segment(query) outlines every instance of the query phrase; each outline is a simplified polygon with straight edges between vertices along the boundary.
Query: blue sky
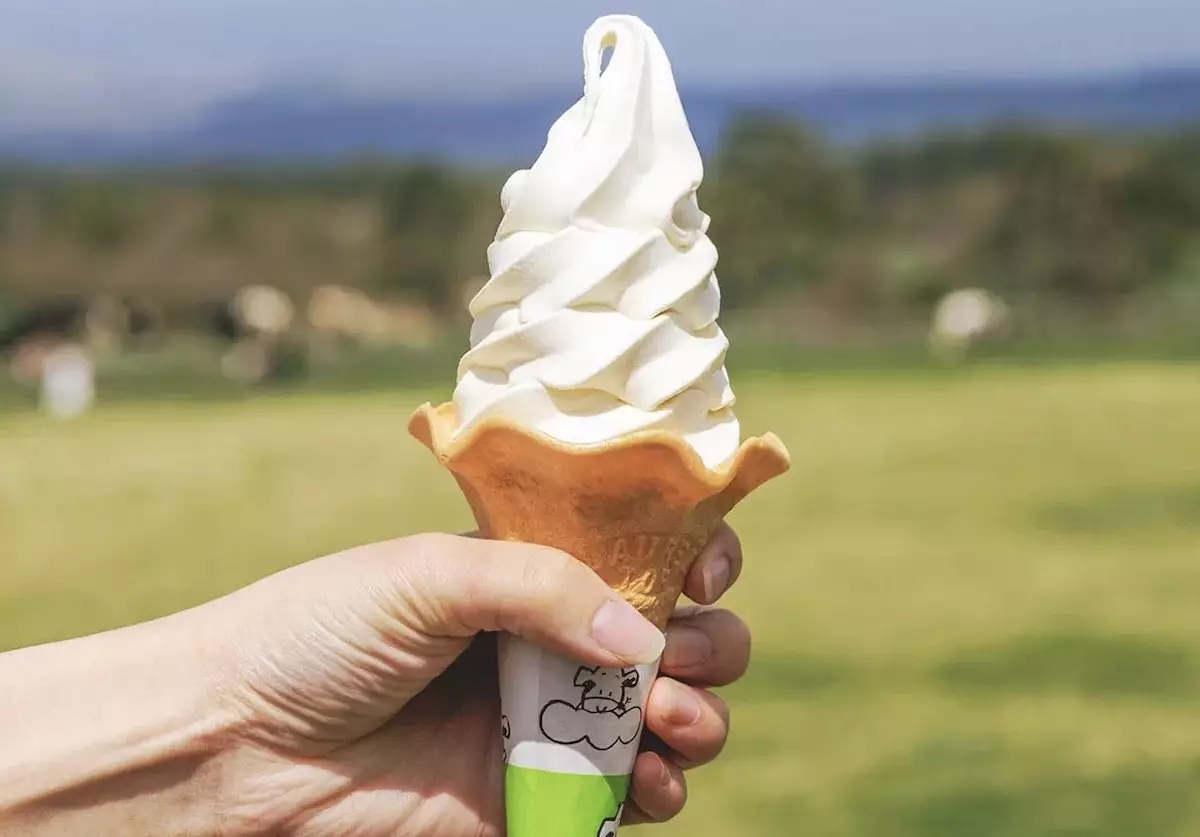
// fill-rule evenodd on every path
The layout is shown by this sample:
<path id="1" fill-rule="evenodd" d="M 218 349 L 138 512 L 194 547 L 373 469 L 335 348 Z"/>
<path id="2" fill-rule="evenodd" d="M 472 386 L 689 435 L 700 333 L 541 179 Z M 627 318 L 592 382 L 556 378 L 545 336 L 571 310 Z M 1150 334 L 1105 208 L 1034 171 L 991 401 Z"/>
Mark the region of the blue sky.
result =
<path id="1" fill-rule="evenodd" d="M 101 115 L 124 102 L 128 109 L 184 107 L 191 99 L 281 76 L 302 74 L 351 76 L 407 89 L 458 88 L 487 92 L 573 83 L 579 71 L 580 40 L 585 27 L 599 14 L 618 11 L 640 14 L 659 32 L 682 79 L 694 81 L 806 80 L 904 75 L 1070 73 L 1149 66 L 1200 63 L 1200 0 L 699 0 L 614 3 L 589 0 L 109 0 L 0 0 L 0 120 L 29 109 L 60 110 L 64 116 Z"/>

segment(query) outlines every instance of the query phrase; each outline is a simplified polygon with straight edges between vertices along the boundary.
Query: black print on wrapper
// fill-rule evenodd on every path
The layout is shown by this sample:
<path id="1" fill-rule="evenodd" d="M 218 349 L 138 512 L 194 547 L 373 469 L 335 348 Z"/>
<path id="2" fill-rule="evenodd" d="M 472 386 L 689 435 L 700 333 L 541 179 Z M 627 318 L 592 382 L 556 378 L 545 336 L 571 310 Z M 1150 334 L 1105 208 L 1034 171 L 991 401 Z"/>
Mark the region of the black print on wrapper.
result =
<path id="1" fill-rule="evenodd" d="M 508 717 L 502 714 L 501 721 L 501 733 L 503 741 L 502 746 L 502 755 L 503 761 L 507 763 L 509 758 L 508 743 L 511 738 L 511 726 Z"/>
<path id="2" fill-rule="evenodd" d="M 640 734 L 642 713 L 634 692 L 639 683 L 639 675 L 636 669 L 606 669 L 599 667 L 581 666 L 576 673 L 574 685 L 582 691 L 578 702 L 574 704 L 560 700 L 551 701 L 543 707 L 539 719 L 540 728 L 544 736 L 553 742 L 565 745 L 584 743 L 596 750 L 607 752 L 619 743 L 627 745 L 634 743 Z"/>
<path id="3" fill-rule="evenodd" d="M 616 814 L 612 817 L 604 820 L 601 824 L 596 837 L 616 837 L 623 811 L 623 804 L 617 808 Z"/>

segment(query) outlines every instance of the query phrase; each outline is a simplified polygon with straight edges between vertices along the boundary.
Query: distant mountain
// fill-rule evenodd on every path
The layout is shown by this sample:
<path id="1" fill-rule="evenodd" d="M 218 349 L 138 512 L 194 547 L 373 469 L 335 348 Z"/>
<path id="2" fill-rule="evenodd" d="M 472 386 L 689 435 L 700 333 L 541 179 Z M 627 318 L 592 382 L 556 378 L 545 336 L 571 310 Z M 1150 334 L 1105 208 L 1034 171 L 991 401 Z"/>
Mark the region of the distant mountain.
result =
<path id="1" fill-rule="evenodd" d="M 574 90 L 487 101 L 396 99 L 339 88 L 336 84 L 288 85 L 266 88 L 211 104 L 186 125 L 124 134 L 46 131 L 0 136 L 0 157 L 53 164 L 191 163 L 228 161 L 329 162 L 364 155 L 432 155 L 464 162 L 508 164 L 532 159 L 542 147 L 549 124 L 579 95 Z M 1004 120 L 1106 128 L 1155 128 L 1200 121 L 1200 70 L 1191 70 L 1050 80 L 913 81 L 755 87 L 738 89 L 686 88 L 682 91 L 693 130 L 703 151 L 712 152 L 727 122 L 740 111 L 762 109 L 778 111 L 806 121 L 839 143 L 906 136 L 936 128 L 966 128 Z"/>

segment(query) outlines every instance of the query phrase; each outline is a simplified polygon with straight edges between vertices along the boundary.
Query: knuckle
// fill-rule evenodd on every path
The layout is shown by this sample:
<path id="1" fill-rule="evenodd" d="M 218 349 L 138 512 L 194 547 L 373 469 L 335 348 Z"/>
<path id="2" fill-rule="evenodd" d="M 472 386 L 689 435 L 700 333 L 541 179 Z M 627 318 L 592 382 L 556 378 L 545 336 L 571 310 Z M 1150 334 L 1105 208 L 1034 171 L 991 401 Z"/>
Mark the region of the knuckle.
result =
<path id="1" fill-rule="evenodd" d="M 495 586 L 509 591 L 497 608 L 499 628 L 520 635 L 524 634 L 525 621 L 531 613 L 561 612 L 567 599 L 579 587 L 578 570 L 574 560 L 560 551 L 549 548 L 522 544 L 509 547 L 506 560 L 489 562 L 489 571 L 495 580 Z"/>
<path id="2" fill-rule="evenodd" d="M 404 547 L 403 552 L 413 559 L 423 562 L 435 561 L 454 552 L 459 538 L 443 533 L 431 532 L 414 535 L 397 542 Z"/>
<path id="3" fill-rule="evenodd" d="M 422 533 L 405 539 L 399 542 L 403 548 L 398 551 L 399 559 L 394 564 L 394 571 L 404 575 L 412 582 L 422 580 L 431 586 L 440 587 L 438 582 L 454 576 L 458 566 L 457 558 L 463 553 L 457 537 L 441 533 Z"/>
<path id="4" fill-rule="evenodd" d="M 589 584 L 591 572 L 580 562 L 566 553 L 549 547 L 538 547 L 530 557 L 539 566 L 547 593 L 556 597 L 568 595 L 592 589 Z"/>
<path id="5" fill-rule="evenodd" d="M 557 550 L 541 547 L 530 547 L 523 550 L 519 560 L 520 565 L 518 575 L 521 585 L 528 593 L 537 597 L 549 596 L 564 588 L 569 582 L 568 576 L 572 568 L 568 562 L 567 556 Z"/>

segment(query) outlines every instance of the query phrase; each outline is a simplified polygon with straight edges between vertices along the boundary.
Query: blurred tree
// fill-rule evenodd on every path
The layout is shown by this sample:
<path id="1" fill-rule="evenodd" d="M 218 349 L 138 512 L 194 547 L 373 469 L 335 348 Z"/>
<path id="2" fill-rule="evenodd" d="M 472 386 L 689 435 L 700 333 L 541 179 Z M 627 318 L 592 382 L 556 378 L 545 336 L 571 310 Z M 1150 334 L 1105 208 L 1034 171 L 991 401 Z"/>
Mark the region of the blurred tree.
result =
<path id="1" fill-rule="evenodd" d="M 458 302 L 458 290 L 466 278 L 460 239 L 473 218 L 475 199 L 469 186 L 461 176 L 444 167 L 430 163 L 418 163 L 399 171 L 386 184 L 384 196 L 384 233 L 386 240 L 386 252 L 380 285 L 383 290 L 402 294 L 420 300 L 439 313 L 448 314 Z"/>
<path id="2" fill-rule="evenodd" d="M 728 124 L 699 201 L 713 219 L 725 308 L 763 307 L 795 299 L 835 325 L 925 316 L 937 299 L 956 287 L 981 286 L 1034 305 L 1044 297 L 1059 316 L 1080 301 L 1117 305 L 1169 305 L 1182 286 L 1200 282 L 1200 128 L 1154 136 L 1071 135 L 1019 125 L 943 134 L 836 152 L 808 129 L 782 116 L 748 112 Z M 172 324 L 254 281 L 278 285 L 302 303 L 312 288 L 334 281 L 420 302 L 442 317 L 463 314 L 464 292 L 480 280 L 500 213 L 497 197 L 506 173 L 452 168 L 437 163 L 365 160 L 333 168 L 239 167 L 108 174 L 0 169 L 0 287 L 14 310 L 42 300 L 83 298 L 102 286 L 132 291 L 166 311 Z"/>
<path id="3" fill-rule="evenodd" d="M 736 119 L 724 135 L 715 163 L 715 175 L 708 199 L 714 221 L 714 235 L 720 251 L 723 295 L 728 308 L 745 304 L 769 291 L 819 280 L 839 238 L 854 221 L 858 205 L 856 183 L 851 171 L 834 160 L 826 147 L 815 135 L 790 120 L 770 114 L 752 113 Z"/>
<path id="4" fill-rule="evenodd" d="M 203 240 L 218 247 L 231 248 L 246 244 L 248 229 L 248 222 L 245 199 L 238 195 L 227 194 L 214 197 L 210 203 L 202 231 Z"/>
<path id="5" fill-rule="evenodd" d="M 82 178 L 69 181 L 58 190 L 55 206 L 58 221 L 72 237 L 89 249 L 105 252 L 117 250 L 129 240 L 138 225 L 137 203 L 138 191 L 132 184 L 111 178 Z"/>
<path id="6" fill-rule="evenodd" d="M 6 289 L 4 277 L 0 276 L 0 335 L 4 335 L 16 319 L 18 314 L 18 306 L 16 301 Z"/>
<path id="7" fill-rule="evenodd" d="M 1031 146 L 1007 179 L 1008 196 L 981 244 L 980 254 L 996 285 L 1064 296 L 1082 302 L 1110 305 L 1121 296 L 1167 274 L 1182 254 L 1200 216 L 1171 167 L 1147 162 L 1145 155 L 1118 152 L 1100 143 L 1069 137 L 1045 137 L 1039 146 Z"/>
<path id="8" fill-rule="evenodd" d="M 865 182 L 871 190 L 921 190 L 984 175 L 1010 175 L 1052 153 L 1061 140 L 1044 129 L 1018 123 L 1002 123 L 984 129 L 967 131 L 937 131 L 926 136 L 900 141 L 886 141 L 866 148 L 859 156 L 859 166 Z"/>

